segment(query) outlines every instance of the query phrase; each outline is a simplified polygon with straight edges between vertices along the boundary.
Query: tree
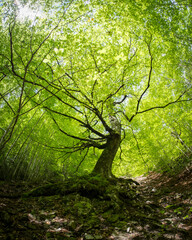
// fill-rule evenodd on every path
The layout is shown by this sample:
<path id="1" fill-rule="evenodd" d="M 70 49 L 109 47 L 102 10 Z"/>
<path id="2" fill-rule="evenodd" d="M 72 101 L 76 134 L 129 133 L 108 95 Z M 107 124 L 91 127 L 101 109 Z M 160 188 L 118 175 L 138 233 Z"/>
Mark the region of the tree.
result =
<path id="1" fill-rule="evenodd" d="M 137 21 L 137 15 L 132 11 L 139 6 L 145 16 L 150 19 L 150 15 L 145 12 L 146 5 L 141 5 L 141 1 L 137 3 L 131 1 L 129 6 L 123 2 L 116 7 L 115 2 L 103 5 L 102 1 L 85 2 L 77 1 L 58 5 L 56 1 L 52 6 L 54 15 L 48 6 L 47 15 L 33 20 L 21 21 L 18 17 L 18 8 L 14 13 L 17 17 L 7 21 L 2 25 L 4 48 L 1 49 L 1 83 L 5 90 L 1 95 L 3 100 L 6 104 L 6 109 L 10 109 L 13 115 L 13 122 L 6 138 L 2 135 L 1 148 L 5 146 L 10 139 L 19 118 L 30 111 L 36 108 L 46 112 L 47 116 L 63 135 L 66 143 L 62 147 L 67 157 L 81 150 L 84 154 L 82 160 L 78 163 L 77 170 L 91 149 L 103 150 L 96 163 L 92 173 L 102 175 L 107 178 L 112 177 L 112 165 L 122 142 L 126 137 L 127 130 L 136 118 L 156 109 L 163 109 L 179 103 L 188 104 L 192 100 L 190 79 L 186 75 L 187 68 L 182 63 L 183 59 L 188 62 L 188 54 L 184 55 L 182 52 L 184 48 L 179 41 L 173 42 L 174 37 L 168 38 L 163 36 L 162 30 L 158 32 L 156 28 L 158 22 L 154 22 L 154 27 L 148 26 L 146 30 L 142 24 L 142 20 Z M 14 81 L 13 85 L 16 89 L 18 105 L 14 107 L 15 102 L 11 99 L 6 99 L 6 80 Z M 121 10 L 125 9 L 130 13 L 128 17 Z M 163 19 L 164 7 L 160 14 Z M 10 88 L 7 93 L 12 93 Z M 183 19 L 183 15 L 177 18 Z M 182 53 L 182 57 L 178 55 Z"/>

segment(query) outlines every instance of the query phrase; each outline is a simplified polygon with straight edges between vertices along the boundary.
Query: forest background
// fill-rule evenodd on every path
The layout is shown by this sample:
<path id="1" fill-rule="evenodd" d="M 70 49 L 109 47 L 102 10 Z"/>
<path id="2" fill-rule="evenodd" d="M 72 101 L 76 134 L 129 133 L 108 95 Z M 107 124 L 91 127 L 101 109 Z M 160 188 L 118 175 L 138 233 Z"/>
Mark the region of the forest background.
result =
<path id="1" fill-rule="evenodd" d="M 93 0 L 83 1 L 49 1 L 19 1 L 1 1 L 0 6 L 0 113 L 0 178 L 9 180 L 18 179 L 33 181 L 47 180 L 53 178 L 70 177 L 76 175 L 83 175 L 93 172 L 102 174 L 107 177 L 116 176 L 137 176 L 152 171 L 173 171 L 190 161 L 191 149 L 192 121 L 191 108 L 192 104 L 191 73 L 192 68 L 191 55 L 192 32 L 191 27 L 192 22 L 191 5 L 190 1 L 169 0 L 137 1 L 116 0 L 112 1 Z"/>

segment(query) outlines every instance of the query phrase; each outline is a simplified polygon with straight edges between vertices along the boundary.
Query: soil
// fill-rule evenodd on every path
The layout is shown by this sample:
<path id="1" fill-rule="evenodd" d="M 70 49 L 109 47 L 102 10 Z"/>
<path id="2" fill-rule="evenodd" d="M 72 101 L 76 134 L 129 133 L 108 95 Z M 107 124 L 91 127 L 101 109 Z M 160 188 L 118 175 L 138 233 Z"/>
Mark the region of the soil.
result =
<path id="1" fill-rule="evenodd" d="M 192 239 L 192 168 L 188 168 L 176 175 L 171 176 L 165 173 L 161 174 L 152 172 L 147 176 L 141 176 L 133 180 L 139 183 L 139 186 L 130 180 L 123 180 L 113 183 L 106 182 L 102 179 L 80 179 L 66 181 L 66 183 L 47 184 L 37 188 L 37 184 L 32 184 L 25 182 L 0 182 L 0 239 L 5 240 L 23 240 L 72 239 L 82 240 L 91 239 L 132 240 L 147 239 L 158 240 L 165 239 L 188 240 Z"/>

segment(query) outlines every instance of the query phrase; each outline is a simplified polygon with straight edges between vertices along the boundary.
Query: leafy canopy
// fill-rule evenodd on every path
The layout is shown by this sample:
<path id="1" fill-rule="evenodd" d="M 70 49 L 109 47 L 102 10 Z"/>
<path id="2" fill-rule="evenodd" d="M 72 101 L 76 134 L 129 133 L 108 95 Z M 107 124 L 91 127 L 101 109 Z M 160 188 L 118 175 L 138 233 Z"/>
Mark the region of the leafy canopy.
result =
<path id="1" fill-rule="evenodd" d="M 123 1 L 48 1 L 5 1 L 0 6 L 2 12 L 0 30 L 1 34 L 0 45 L 1 101 L 0 105 L 1 143 L 4 148 L 5 156 L 21 154 L 14 142 L 20 141 L 17 145 L 28 146 L 29 138 L 34 148 L 26 147 L 28 154 L 23 150 L 24 160 L 31 171 L 32 161 L 38 161 L 31 158 L 36 145 L 38 145 L 38 159 L 43 158 L 45 151 L 49 152 L 47 162 L 52 158 L 52 163 L 59 169 L 65 169 L 69 172 L 80 171 L 91 171 L 99 156 L 111 128 L 109 115 L 113 115 L 121 122 L 122 130 L 122 140 L 120 149 L 113 166 L 113 171 L 118 175 L 130 173 L 135 174 L 141 173 L 158 166 L 167 168 L 171 160 L 190 147 L 191 117 L 190 109 L 191 105 L 191 43 L 192 35 L 190 26 L 191 22 L 191 5 L 184 2 L 178 1 Z M 26 131 L 21 131 L 27 126 L 33 128 L 34 124 L 38 124 L 30 134 Z M 32 13 L 21 17 L 24 7 Z M 18 166 L 21 162 L 14 160 Z M 82 151 L 80 156 L 78 150 Z M 171 132 L 176 132 L 176 136 Z"/>

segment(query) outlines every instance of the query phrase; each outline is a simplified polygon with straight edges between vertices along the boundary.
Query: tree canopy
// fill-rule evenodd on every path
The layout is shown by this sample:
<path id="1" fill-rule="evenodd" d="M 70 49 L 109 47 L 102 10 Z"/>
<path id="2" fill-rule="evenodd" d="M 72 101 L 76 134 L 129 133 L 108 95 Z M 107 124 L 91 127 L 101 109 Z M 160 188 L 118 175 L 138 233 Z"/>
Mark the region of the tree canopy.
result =
<path id="1" fill-rule="evenodd" d="M 167 170 L 178 163 L 178 156 L 191 150 L 191 102 L 192 98 L 191 81 L 191 55 L 192 31 L 190 27 L 192 19 L 191 4 L 186 1 L 131 1 L 120 0 L 108 1 L 89 0 L 85 1 L 23 1 L 4 1 L 0 4 L 1 12 L 0 35 L 0 134 L 1 166 L 7 178 L 37 179 L 45 175 L 48 177 L 56 172 L 63 173 L 66 177 L 73 174 L 100 173 L 107 177 L 131 174 L 136 175 L 155 169 Z"/>

